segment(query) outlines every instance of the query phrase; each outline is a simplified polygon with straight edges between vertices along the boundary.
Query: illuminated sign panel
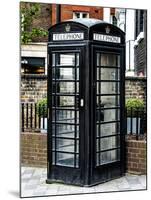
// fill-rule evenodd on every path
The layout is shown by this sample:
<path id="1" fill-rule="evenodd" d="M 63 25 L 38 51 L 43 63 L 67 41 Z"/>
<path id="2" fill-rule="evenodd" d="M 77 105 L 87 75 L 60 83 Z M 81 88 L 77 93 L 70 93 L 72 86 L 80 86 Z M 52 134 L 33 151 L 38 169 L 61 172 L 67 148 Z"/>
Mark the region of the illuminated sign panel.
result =
<path id="1" fill-rule="evenodd" d="M 53 34 L 53 41 L 57 41 L 70 40 L 83 40 L 84 38 L 84 33 L 80 32 L 78 33 L 61 33 Z"/>
<path id="2" fill-rule="evenodd" d="M 106 35 L 94 33 L 93 36 L 93 40 L 100 41 L 108 42 L 115 43 L 121 43 L 121 38 L 116 36 Z"/>

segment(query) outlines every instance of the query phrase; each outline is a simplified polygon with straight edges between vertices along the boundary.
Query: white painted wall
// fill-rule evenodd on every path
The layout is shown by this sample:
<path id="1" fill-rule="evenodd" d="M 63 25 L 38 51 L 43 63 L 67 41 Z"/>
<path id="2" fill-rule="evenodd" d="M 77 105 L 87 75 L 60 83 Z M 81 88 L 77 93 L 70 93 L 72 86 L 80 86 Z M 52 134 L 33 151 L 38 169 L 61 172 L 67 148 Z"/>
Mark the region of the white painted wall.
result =
<path id="1" fill-rule="evenodd" d="M 134 67 L 134 42 L 135 24 L 135 10 L 133 9 L 116 9 L 116 16 L 118 20 L 117 22 L 117 26 L 121 29 L 126 32 L 125 43 L 126 41 L 126 76 L 134 76 L 134 71 L 133 73 Z M 130 44 L 130 49 L 129 47 Z M 129 56 L 130 53 L 130 58 Z M 130 69 L 131 71 L 128 70 Z M 126 26 L 125 24 L 126 22 Z M 129 42 L 130 41 L 132 42 Z"/>
<path id="2" fill-rule="evenodd" d="M 110 23 L 110 8 L 103 8 L 103 20 Z"/>

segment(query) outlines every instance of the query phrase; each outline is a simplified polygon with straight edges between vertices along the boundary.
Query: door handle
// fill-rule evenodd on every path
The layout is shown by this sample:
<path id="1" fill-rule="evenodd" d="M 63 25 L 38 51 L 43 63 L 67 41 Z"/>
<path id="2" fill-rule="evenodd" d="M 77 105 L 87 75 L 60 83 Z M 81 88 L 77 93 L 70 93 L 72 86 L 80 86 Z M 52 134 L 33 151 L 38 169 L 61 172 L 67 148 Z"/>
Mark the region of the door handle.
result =
<path id="1" fill-rule="evenodd" d="M 80 99 L 80 107 L 84 107 L 84 99 Z"/>

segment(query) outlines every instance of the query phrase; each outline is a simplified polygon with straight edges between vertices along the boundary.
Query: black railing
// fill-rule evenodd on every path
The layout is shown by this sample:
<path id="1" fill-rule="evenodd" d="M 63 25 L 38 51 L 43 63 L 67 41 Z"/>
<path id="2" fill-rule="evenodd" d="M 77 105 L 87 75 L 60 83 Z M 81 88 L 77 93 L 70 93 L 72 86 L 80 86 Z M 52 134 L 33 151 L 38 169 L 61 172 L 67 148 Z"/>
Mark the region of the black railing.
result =
<path id="1" fill-rule="evenodd" d="M 132 108 L 128 108 L 130 109 L 126 109 L 126 134 L 129 135 L 136 136 L 136 140 L 137 139 L 143 136 L 146 136 L 147 130 L 147 121 L 146 110 L 141 108 L 142 109 L 138 108 L 136 109 Z"/>
<path id="2" fill-rule="evenodd" d="M 30 131 L 35 132 L 47 132 L 47 114 L 46 110 L 47 110 L 46 106 L 40 107 L 35 103 L 22 103 L 21 106 L 21 126 L 22 132 L 26 132 Z M 132 108 L 126 110 L 126 134 L 129 135 L 136 136 L 136 140 L 137 139 L 142 136 L 146 135 L 147 129 L 146 111 L 143 109 L 132 109 Z M 61 117 L 60 115 L 60 119 L 61 121 Z"/>
<path id="3" fill-rule="evenodd" d="M 47 115 L 46 110 L 47 112 L 47 105 L 40 107 L 35 103 L 22 103 L 21 106 L 21 118 L 22 116 L 21 122 L 21 126 L 22 132 L 26 132 L 30 131 L 35 132 L 46 132 L 47 130 Z"/>

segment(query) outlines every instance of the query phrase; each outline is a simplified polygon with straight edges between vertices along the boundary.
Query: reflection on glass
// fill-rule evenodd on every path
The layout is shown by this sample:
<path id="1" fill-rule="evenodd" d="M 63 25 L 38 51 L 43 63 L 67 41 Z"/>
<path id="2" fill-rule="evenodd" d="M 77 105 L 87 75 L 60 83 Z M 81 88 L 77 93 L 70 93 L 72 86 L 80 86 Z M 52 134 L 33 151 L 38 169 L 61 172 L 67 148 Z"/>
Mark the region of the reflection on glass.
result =
<path id="1" fill-rule="evenodd" d="M 97 82 L 97 94 L 114 94 L 119 93 L 119 84 L 120 86 L 119 82 Z"/>
<path id="2" fill-rule="evenodd" d="M 69 106 L 73 106 L 74 108 L 75 102 L 75 98 L 72 96 L 56 96 L 56 106 L 58 107 L 65 106 L 63 107 Z"/>
<path id="3" fill-rule="evenodd" d="M 53 106 L 58 109 L 53 108 L 52 119 L 52 143 L 54 153 L 53 151 L 53 164 L 64 166 L 73 167 L 79 167 L 79 155 L 77 155 L 79 152 L 79 111 L 75 110 L 75 107 L 77 110 L 75 98 L 77 102 L 79 90 L 79 53 L 53 53 L 52 56 L 52 71 L 53 87 L 53 91 L 56 95 L 53 94 L 52 98 Z"/>
<path id="4" fill-rule="evenodd" d="M 52 66 L 75 66 L 75 62 L 77 67 L 78 65 L 79 67 L 79 53 L 75 54 L 76 53 L 57 53 L 55 54 L 56 53 L 52 54 Z"/>
<path id="5" fill-rule="evenodd" d="M 79 167 L 79 154 L 76 154 L 76 167 Z"/>
<path id="6" fill-rule="evenodd" d="M 115 136 L 114 137 L 104 138 L 101 139 L 101 150 L 105 150 L 113 148 L 119 147 L 119 137 Z"/>
<path id="7" fill-rule="evenodd" d="M 120 105 L 120 101 L 118 100 L 120 100 L 119 95 L 115 96 L 110 96 L 104 95 L 106 96 L 99 96 L 101 97 L 97 96 L 97 106 L 102 106 L 106 108 L 119 106 Z"/>
<path id="8" fill-rule="evenodd" d="M 97 75 L 97 80 L 120 80 L 119 73 L 119 69 L 115 68 L 117 69 L 113 68 L 101 68 L 100 71 L 101 75 L 99 77 L 99 69 Z"/>
<path id="9" fill-rule="evenodd" d="M 102 110 L 104 109 L 101 109 L 97 110 L 97 115 L 96 120 L 97 118 L 97 122 L 101 122 L 114 121 L 120 120 L 120 110 L 118 109 L 108 109 Z"/>
<path id="10" fill-rule="evenodd" d="M 57 153 L 56 160 L 56 164 L 58 165 L 65 166 L 74 167 L 74 154 L 64 153 Z"/>
<path id="11" fill-rule="evenodd" d="M 113 54 L 101 54 L 101 66 L 114 66 L 115 67 L 117 65 L 116 62 L 117 55 Z"/>
<path id="12" fill-rule="evenodd" d="M 111 123 L 101 124 L 101 136 L 113 135 L 121 133 L 120 132 L 120 127 L 119 122 L 113 122 L 115 123 Z"/>
<path id="13" fill-rule="evenodd" d="M 79 138 L 79 125 L 74 126 L 76 125 L 61 124 L 55 124 L 57 125 L 53 125 L 52 128 L 52 135 L 55 136 L 55 132 L 56 133 L 56 137 L 61 137 L 74 138 L 75 136 L 75 126 L 76 128 L 76 138 Z M 56 132 L 55 131 L 56 129 Z"/>
<path id="14" fill-rule="evenodd" d="M 97 53 L 97 66 L 100 66 L 100 53 Z"/>
<path id="15" fill-rule="evenodd" d="M 74 152 L 74 140 L 68 139 L 56 139 L 56 150 L 59 151 L 70 152 Z"/>
<path id="16" fill-rule="evenodd" d="M 57 120 L 56 121 L 56 122 L 61 123 L 75 123 L 75 111 L 61 110 L 57 110 L 55 111 L 57 112 L 53 111 L 53 121 Z M 56 112 L 56 117 L 55 115 Z"/>
<path id="17" fill-rule="evenodd" d="M 75 93 L 75 83 L 73 82 L 59 82 L 57 85 L 57 93 L 69 93 L 70 94 L 71 93 Z"/>
<path id="18" fill-rule="evenodd" d="M 76 77 L 76 80 L 79 80 L 79 68 L 76 68 L 76 71 L 77 75 L 75 78 L 75 68 L 53 68 L 52 71 L 52 76 L 53 80 L 75 80 Z"/>
<path id="19" fill-rule="evenodd" d="M 120 159 L 120 150 L 118 149 L 109 151 L 106 152 L 102 152 L 101 155 L 101 159 L 100 157 L 101 163 L 102 164 L 104 164 L 112 162 L 117 161 Z"/>
<path id="20" fill-rule="evenodd" d="M 114 148 L 119 147 L 119 136 L 112 136 L 114 137 L 102 138 L 98 138 L 97 141 L 97 146 L 96 147 L 97 151 L 110 149 Z"/>

